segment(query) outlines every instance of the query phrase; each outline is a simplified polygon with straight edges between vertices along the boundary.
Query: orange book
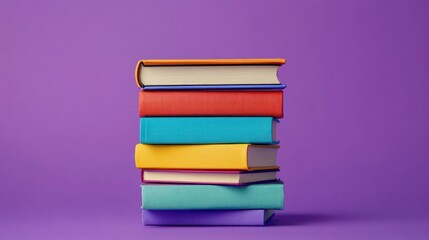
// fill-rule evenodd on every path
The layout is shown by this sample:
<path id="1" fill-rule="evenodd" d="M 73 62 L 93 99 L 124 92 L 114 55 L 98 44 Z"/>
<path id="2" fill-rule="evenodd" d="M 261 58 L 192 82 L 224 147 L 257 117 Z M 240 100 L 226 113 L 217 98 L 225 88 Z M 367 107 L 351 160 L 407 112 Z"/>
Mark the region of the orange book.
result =
<path id="1" fill-rule="evenodd" d="M 283 91 L 278 90 L 274 91 L 140 91 L 139 96 L 139 113 L 140 117 L 151 116 L 268 116 L 278 118 L 283 118 Z"/>
<path id="2" fill-rule="evenodd" d="M 254 59 L 250 58 L 245 59 L 152 59 L 140 60 L 138 64 L 143 64 L 146 66 L 176 66 L 197 65 L 281 65 L 286 63 L 286 60 L 282 58 L 256 58 Z"/>
<path id="3" fill-rule="evenodd" d="M 162 86 L 195 85 L 211 85 L 270 84 L 281 84 L 277 78 L 277 69 L 287 61 L 282 58 L 271 58 L 269 59 L 170 59 L 148 60 L 142 60 L 138 61 L 135 72 L 136 81 L 138 86 L 142 88 L 146 86 Z"/>

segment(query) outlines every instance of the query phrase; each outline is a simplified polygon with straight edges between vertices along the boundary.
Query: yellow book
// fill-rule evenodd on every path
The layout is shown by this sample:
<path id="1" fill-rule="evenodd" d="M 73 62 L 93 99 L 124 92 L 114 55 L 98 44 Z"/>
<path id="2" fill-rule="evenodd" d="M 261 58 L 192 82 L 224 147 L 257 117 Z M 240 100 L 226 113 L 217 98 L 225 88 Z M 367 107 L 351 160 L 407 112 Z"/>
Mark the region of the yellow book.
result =
<path id="1" fill-rule="evenodd" d="M 239 144 L 226 144 L 204 145 L 158 145 L 136 144 L 135 156 L 136 167 L 144 169 L 190 169 L 213 170 L 248 170 L 271 169 L 278 169 L 276 162 L 276 156 L 279 145 L 261 145 Z"/>

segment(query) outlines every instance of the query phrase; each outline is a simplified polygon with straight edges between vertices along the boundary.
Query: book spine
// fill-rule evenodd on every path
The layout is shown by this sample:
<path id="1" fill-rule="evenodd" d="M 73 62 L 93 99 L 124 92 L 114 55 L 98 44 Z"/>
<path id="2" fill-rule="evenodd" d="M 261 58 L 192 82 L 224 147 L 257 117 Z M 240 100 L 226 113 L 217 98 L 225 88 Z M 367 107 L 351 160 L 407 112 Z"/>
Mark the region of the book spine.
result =
<path id="1" fill-rule="evenodd" d="M 140 91 L 139 96 L 139 113 L 140 117 L 149 116 L 269 116 L 279 118 L 283 118 L 283 91 Z"/>
<path id="2" fill-rule="evenodd" d="M 264 216 L 265 210 L 220 210 L 216 211 L 206 210 L 191 210 L 187 211 L 179 210 L 142 210 L 143 221 L 145 225 L 242 225 L 246 226 L 257 225 L 264 225 Z"/>
<path id="3" fill-rule="evenodd" d="M 224 210 L 241 209 L 283 209 L 283 184 L 279 182 L 275 183 L 254 184 L 245 186 L 231 186 L 209 185 L 167 185 L 145 184 L 141 185 L 142 195 L 142 208 L 146 210 L 211 210 L 220 209 Z"/>
<path id="4" fill-rule="evenodd" d="M 150 169 L 176 169 L 223 170 L 248 170 L 247 159 L 247 154 L 248 144 L 227 144 L 205 145 L 157 145 L 137 144 L 135 151 L 135 160 L 137 168 Z"/>
<path id="5" fill-rule="evenodd" d="M 272 140 L 273 130 L 273 118 L 269 117 L 145 117 L 140 119 L 140 143 L 149 144 L 211 144 L 234 143 L 272 144 L 277 143 Z"/>

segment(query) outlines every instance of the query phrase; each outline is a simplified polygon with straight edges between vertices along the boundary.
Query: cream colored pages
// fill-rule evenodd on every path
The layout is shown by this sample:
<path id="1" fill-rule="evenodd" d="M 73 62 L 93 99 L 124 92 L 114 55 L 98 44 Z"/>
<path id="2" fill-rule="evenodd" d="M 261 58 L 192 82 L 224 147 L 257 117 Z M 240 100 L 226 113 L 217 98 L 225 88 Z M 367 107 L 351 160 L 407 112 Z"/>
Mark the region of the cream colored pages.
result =
<path id="1" fill-rule="evenodd" d="M 141 65 L 139 69 L 139 78 L 143 85 L 211 85 L 234 84 L 280 84 L 277 75 L 278 65 L 249 65 L 227 66 L 154 66 L 146 67 Z"/>
<path id="2" fill-rule="evenodd" d="M 165 172 L 161 171 L 144 171 L 144 178 L 146 181 L 165 182 L 173 182 L 196 183 L 223 183 L 234 184 L 255 182 L 271 180 L 275 180 L 277 171 L 257 172 L 239 174 L 241 173 L 224 173 L 220 172 L 216 173 L 200 172 L 177 172 L 169 171 Z"/>
<path id="3" fill-rule="evenodd" d="M 278 147 L 278 145 L 267 146 L 263 146 L 249 145 L 248 150 L 248 165 L 250 168 L 261 167 L 272 166 L 276 166 L 276 158 Z"/>

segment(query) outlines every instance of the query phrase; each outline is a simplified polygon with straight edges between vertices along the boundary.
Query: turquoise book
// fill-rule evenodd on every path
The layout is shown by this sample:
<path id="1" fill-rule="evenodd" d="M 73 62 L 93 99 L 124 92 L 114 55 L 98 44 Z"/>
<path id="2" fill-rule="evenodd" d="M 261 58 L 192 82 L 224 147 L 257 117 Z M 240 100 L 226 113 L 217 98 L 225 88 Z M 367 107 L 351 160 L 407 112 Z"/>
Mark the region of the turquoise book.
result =
<path id="1" fill-rule="evenodd" d="M 276 127 L 278 120 L 271 117 L 144 117 L 140 119 L 140 143 L 149 144 L 211 144 L 234 143 L 271 144 L 276 144 L 280 142 L 276 140 Z"/>
<path id="2" fill-rule="evenodd" d="M 163 184 L 145 184 L 141 185 L 142 199 L 142 208 L 146 210 L 212 210 L 221 209 L 225 210 L 232 209 L 269 209 L 278 210 L 283 209 L 284 199 L 283 182 L 277 181 L 266 183 L 254 184 L 243 186 L 207 185 Z"/>

